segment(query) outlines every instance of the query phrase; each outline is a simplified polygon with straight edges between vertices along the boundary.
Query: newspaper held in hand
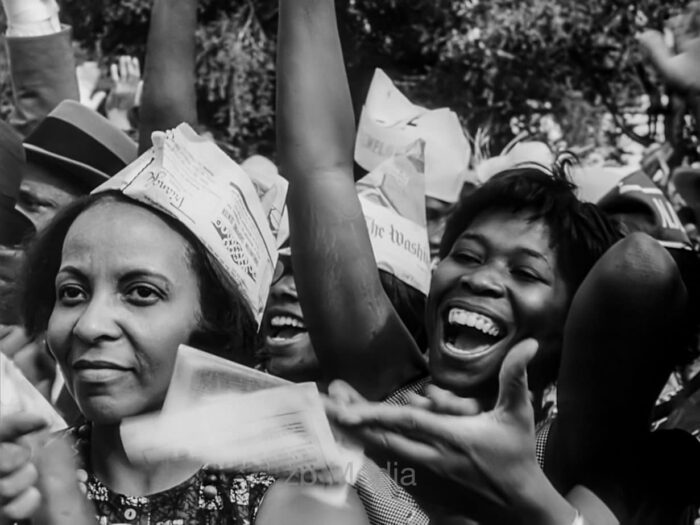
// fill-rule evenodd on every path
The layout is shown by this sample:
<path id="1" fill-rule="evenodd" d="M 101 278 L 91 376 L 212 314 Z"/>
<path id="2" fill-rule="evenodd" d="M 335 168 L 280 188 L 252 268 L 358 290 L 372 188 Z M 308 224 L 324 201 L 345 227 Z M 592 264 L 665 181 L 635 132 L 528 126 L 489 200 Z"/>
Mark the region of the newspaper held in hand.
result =
<path id="1" fill-rule="evenodd" d="M 44 419 L 47 423 L 48 430 L 54 432 L 65 429 L 67 426 L 65 422 L 51 405 L 21 372 L 7 356 L 0 352 L 0 415 L 6 416 L 18 412 L 34 414 Z"/>
<path id="2" fill-rule="evenodd" d="M 183 224 L 204 244 L 213 260 L 223 268 L 226 274 L 241 291 L 257 322 L 261 320 L 277 258 L 276 241 L 270 229 L 268 217 L 250 177 L 215 144 L 199 136 L 185 123 L 167 132 L 155 132 L 152 137 L 153 147 L 111 179 L 95 189 L 93 193 L 116 190 L 133 199 L 163 211 Z"/>
<path id="3" fill-rule="evenodd" d="M 336 481 L 339 463 L 346 482 L 354 484 L 360 471 L 364 457 L 362 447 L 338 429 L 333 428 L 329 443 L 328 432 L 330 428 L 315 385 L 306 386 L 302 394 L 295 393 L 288 397 L 284 389 L 263 400 L 250 398 L 249 394 L 276 387 L 298 386 L 288 381 L 184 345 L 180 344 L 169 389 L 161 413 L 145 416 L 134 427 L 131 422 L 123 423 L 122 437 L 126 439 L 124 446 L 128 454 L 146 461 L 154 461 L 158 459 L 190 458 L 205 463 L 225 464 L 239 468 L 265 467 L 267 471 L 288 477 L 307 476 L 306 481 L 328 481 L 330 471 Z M 267 443 L 268 449 L 260 463 L 237 464 L 226 456 L 229 443 L 240 439 L 244 458 L 246 440 L 256 441 L 269 432 L 276 433 L 278 440 Z M 182 421 L 186 432 L 197 426 L 207 433 L 218 433 L 218 439 L 223 442 L 224 456 L 219 458 L 217 448 L 210 448 L 212 458 L 199 455 L 196 435 L 188 437 L 182 443 L 170 433 L 173 425 L 179 427 Z M 235 407 L 252 407 L 240 422 Z M 319 473 L 312 469 L 319 465 L 331 465 Z M 242 431 L 252 431 L 252 435 L 238 435 Z M 263 408 L 256 408 L 255 403 L 267 403 Z M 211 423 L 205 419 L 210 415 L 217 422 Z M 207 407 L 206 416 L 201 416 L 202 407 Z M 306 429 L 300 435 L 298 429 Z"/>
<path id="4" fill-rule="evenodd" d="M 230 393 L 205 397 L 199 403 L 182 408 L 171 408 L 161 413 L 130 418 L 122 422 L 121 435 L 124 448 L 131 462 L 150 463 L 172 460 L 190 460 L 240 471 L 253 472 L 263 471 L 277 476 L 313 484 L 335 484 L 342 483 L 349 468 L 335 441 L 316 386 L 312 382 L 271 388 L 248 394 Z"/>
<path id="5" fill-rule="evenodd" d="M 270 388 L 293 384 L 286 380 L 237 363 L 196 349 L 186 345 L 180 345 L 178 349 L 173 374 L 163 407 L 163 412 L 171 411 L 198 404 L 205 398 L 230 393 L 248 393 Z"/>
<path id="6" fill-rule="evenodd" d="M 357 182 L 356 187 L 365 218 L 378 268 L 388 272 L 407 284 L 427 295 L 430 282 L 430 255 L 426 223 L 424 163 L 424 142 L 420 140 L 409 146 L 408 150 L 397 154 L 386 160 Z"/>
<path id="7" fill-rule="evenodd" d="M 391 80 L 381 69 L 376 69 L 361 116 L 355 146 L 355 161 L 366 170 L 371 171 L 383 161 L 404 150 L 419 138 L 426 142 L 425 156 L 426 195 L 450 203 L 456 202 L 469 173 L 471 150 L 457 115 L 447 108 L 432 110 L 413 104 L 396 87 Z"/>

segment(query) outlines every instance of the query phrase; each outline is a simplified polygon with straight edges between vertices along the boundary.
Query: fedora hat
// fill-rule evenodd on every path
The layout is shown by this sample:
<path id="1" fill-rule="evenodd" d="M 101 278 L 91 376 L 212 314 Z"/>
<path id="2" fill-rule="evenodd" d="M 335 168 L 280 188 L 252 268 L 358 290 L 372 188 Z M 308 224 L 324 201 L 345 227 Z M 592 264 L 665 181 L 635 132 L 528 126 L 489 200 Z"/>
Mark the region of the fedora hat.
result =
<path id="1" fill-rule="evenodd" d="M 90 191 L 120 171 L 137 157 L 137 144 L 100 114 L 72 100 L 65 100 L 54 109 L 24 141 L 24 146 L 27 162 L 58 170 L 77 184 Z"/>
<path id="2" fill-rule="evenodd" d="M 7 123 L 0 121 L 0 244 L 11 246 L 18 244 L 26 237 L 35 231 L 33 223 L 24 215 L 14 208 L 18 197 L 25 160 L 20 136 Z"/>

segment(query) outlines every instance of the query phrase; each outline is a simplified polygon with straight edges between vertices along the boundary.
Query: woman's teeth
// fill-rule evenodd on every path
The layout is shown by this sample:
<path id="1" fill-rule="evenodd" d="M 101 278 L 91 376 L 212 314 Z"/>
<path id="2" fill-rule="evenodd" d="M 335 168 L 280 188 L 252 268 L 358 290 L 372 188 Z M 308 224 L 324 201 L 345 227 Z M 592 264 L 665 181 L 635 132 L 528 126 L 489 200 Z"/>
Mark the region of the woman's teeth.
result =
<path id="1" fill-rule="evenodd" d="M 452 308 L 448 314 L 448 323 L 453 326 L 463 327 L 465 326 L 476 329 L 485 334 L 494 337 L 499 337 L 501 332 L 497 324 L 490 318 L 482 314 L 465 310 L 460 308 Z"/>
<path id="2" fill-rule="evenodd" d="M 286 316 L 273 316 L 270 321 L 270 325 L 275 328 L 297 328 L 303 330 L 307 329 L 306 328 L 305 324 L 297 318 Z"/>

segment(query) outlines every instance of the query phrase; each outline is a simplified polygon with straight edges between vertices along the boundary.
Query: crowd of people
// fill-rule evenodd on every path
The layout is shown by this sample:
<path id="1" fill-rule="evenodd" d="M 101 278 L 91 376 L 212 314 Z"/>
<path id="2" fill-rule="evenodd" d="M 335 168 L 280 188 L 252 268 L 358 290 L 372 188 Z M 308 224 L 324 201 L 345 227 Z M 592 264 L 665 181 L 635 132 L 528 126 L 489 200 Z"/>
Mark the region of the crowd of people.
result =
<path id="1" fill-rule="evenodd" d="M 535 525 L 700 524 L 700 445 L 696 432 L 656 424 L 659 400 L 674 374 L 697 357 L 700 314 L 700 262 L 688 228 L 666 195 L 643 171 L 582 167 L 571 154 L 555 154 L 543 143 L 523 141 L 477 166 L 457 116 L 449 110 L 415 106 L 378 69 L 357 125 L 352 106 L 333 0 L 280 0 L 277 47 L 277 158 L 230 159 L 198 125 L 195 86 L 197 0 L 153 0 L 144 68 L 128 56 L 110 69 L 114 86 L 109 94 L 98 86 L 92 64 L 76 68 L 69 27 L 62 25 L 55 0 L 3 0 L 14 108 L 0 135 L 0 524 L 327 524 L 531 524 Z M 257 377 L 268 374 L 271 386 L 311 383 L 323 401 L 322 419 L 333 427 L 334 439 L 360 451 L 359 469 L 339 479 L 305 482 L 277 467 L 286 452 L 265 438 L 270 463 L 217 464 L 182 454 L 156 461 L 136 461 L 124 430 L 127 421 L 153 422 L 152 434 L 159 433 L 153 414 L 173 414 L 173 386 L 183 344 L 213 357 L 222 374 L 233 362 Z M 690 4 L 685 39 L 675 56 L 657 32 L 644 32 L 638 39 L 665 80 L 683 93 L 700 89 L 696 5 Z M 215 374 L 202 374 L 203 388 L 232 389 Z"/>

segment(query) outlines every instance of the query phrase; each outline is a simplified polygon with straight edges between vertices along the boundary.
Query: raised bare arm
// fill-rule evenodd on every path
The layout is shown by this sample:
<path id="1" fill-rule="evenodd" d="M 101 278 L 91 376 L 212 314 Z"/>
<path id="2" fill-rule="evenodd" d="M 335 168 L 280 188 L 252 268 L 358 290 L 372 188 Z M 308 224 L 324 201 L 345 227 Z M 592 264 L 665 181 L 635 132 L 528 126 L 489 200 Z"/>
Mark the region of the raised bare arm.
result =
<path id="1" fill-rule="evenodd" d="M 293 265 L 301 304 L 313 344 L 325 375 L 346 380 L 368 398 L 378 400 L 409 381 L 425 373 L 424 361 L 411 337 L 382 289 L 366 226 L 353 182 L 353 149 L 355 134 L 354 118 L 339 37 L 333 0 L 280 0 L 277 78 L 277 138 L 282 173 L 290 182 L 288 197 Z"/>
<path id="2" fill-rule="evenodd" d="M 195 33 L 197 18 L 197 0 L 154 0 L 151 17 L 145 66 L 143 92 L 139 120 L 139 153 L 147 150 L 151 145 L 151 133 L 155 131 L 171 129 L 183 122 L 196 126 L 197 120 L 195 81 Z"/>

